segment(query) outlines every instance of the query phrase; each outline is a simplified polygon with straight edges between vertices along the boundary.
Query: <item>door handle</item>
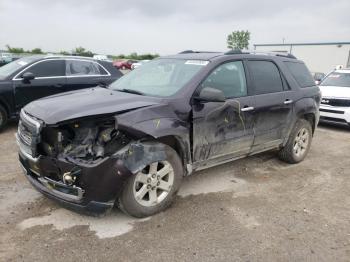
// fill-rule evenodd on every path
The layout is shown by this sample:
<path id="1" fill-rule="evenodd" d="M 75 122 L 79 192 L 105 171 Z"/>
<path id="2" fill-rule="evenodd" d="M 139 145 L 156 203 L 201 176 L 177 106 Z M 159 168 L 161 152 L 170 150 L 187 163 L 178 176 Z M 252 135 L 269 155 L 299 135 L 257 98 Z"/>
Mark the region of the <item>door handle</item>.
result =
<path id="1" fill-rule="evenodd" d="M 288 99 L 287 98 L 284 102 L 285 105 L 293 103 L 293 100 Z"/>
<path id="2" fill-rule="evenodd" d="M 253 111 L 254 109 L 254 107 L 250 107 L 252 106 L 248 107 L 244 107 L 240 110 L 243 112 Z"/>
<path id="3" fill-rule="evenodd" d="M 53 86 L 56 88 L 62 88 L 63 86 L 63 84 L 54 84 Z"/>

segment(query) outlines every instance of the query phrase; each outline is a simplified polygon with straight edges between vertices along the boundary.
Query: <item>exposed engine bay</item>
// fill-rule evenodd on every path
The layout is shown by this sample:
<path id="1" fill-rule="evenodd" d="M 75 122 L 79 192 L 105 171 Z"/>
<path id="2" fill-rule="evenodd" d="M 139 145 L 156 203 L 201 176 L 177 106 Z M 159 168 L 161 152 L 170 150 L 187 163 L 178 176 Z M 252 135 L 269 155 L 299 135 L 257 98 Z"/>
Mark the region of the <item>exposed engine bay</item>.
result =
<path id="1" fill-rule="evenodd" d="M 91 163 L 111 155 L 130 142 L 130 139 L 124 133 L 119 130 L 115 118 L 110 119 L 86 120 L 64 124 L 56 127 L 46 127 L 42 130 L 41 137 L 41 142 L 39 146 L 40 153 L 50 157 L 70 159 L 72 160 L 77 159 Z"/>

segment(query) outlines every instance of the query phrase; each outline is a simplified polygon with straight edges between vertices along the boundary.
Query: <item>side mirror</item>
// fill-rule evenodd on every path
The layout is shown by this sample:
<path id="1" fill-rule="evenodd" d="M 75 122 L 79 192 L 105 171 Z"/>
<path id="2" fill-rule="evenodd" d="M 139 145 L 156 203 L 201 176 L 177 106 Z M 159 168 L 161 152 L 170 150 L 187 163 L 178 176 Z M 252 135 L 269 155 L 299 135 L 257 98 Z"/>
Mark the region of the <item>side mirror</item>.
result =
<path id="1" fill-rule="evenodd" d="M 22 76 L 23 81 L 28 82 L 29 82 L 35 78 L 34 74 L 30 72 L 25 72 Z"/>
<path id="2" fill-rule="evenodd" d="M 200 92 L 199 96 L 195 98 L 200 101 L 211 102 L 225 102 L 226 100 L 226 99 L 223 92 L 217 89 L 209 87 L 204 87 Z"/>

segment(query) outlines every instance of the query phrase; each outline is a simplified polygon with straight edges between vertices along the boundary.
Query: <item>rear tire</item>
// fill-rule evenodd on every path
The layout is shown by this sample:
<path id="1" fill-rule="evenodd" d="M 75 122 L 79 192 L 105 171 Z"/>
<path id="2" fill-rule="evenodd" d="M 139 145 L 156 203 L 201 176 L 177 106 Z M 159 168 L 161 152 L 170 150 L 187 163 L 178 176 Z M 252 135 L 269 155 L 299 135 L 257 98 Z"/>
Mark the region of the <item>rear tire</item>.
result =
<path id="1" fill-rule="evenodd" d="M 118 200 L 118 205 L 121 210 L 132 216 L 140 218 L 151 216 L 164 210 L 170 206 L 180 186 L 184 173 L 181 160 L 175 150 L 168 146 L 161 144 L 165 147 L 166 159 L 163 161 L 156 161 L 147 166 L 142 170 L 128 179 Z"/>
<path id="2" fill-rule="evenodd" d="M 303 161 L 307 154 L 311 146 L 312 138 L 312 129 L 311 125 L 307 120 L 303 119 L 299 119 L 296 123 L 290 135 L 286 145 L 280 150 L 279 154 L 279 158 L 284 161 L 288 163 L 293 164 Z"/>
<path id="3" fill-rule="evenodd" d="M 0 131 L 6 126 L 8 119 L 8 117 L 6 109 L 2 106 L 0 104 Z"/>

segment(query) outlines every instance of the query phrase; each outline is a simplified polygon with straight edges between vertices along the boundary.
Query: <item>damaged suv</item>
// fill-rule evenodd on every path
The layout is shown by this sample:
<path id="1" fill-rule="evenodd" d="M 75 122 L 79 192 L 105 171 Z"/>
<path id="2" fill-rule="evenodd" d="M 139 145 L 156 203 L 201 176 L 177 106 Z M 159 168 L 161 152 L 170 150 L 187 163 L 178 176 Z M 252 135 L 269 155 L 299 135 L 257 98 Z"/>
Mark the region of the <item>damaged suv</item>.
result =
<path id="1" fill-rule="evenodd" d="M 245 53 L 234 51 L 226 53 L 215 53 L 186 51 L 177 55 L 156 59 L 122 77 L 106 88 L 98 87 L 56 95 L 30 103 L 21 112 L 17 136 L 19 147 L 19 159 L 26 176 L 35 188 L 47 196 L 58 201 L 69 208 L 95 214 L 107 212 L 116 204 L 125 212 L 136 217 L 146 217 L 161 211 L 170 205 L 180 186 L 183 177 L 191 174 L 195 171 L 272 149 L 279 150 L 279 157 L 289 163 L 297 163 L 303 160 L 309 151 L 314 130 L 319 120 L 320 92 L 304 63 L 290 55 Z"/>

